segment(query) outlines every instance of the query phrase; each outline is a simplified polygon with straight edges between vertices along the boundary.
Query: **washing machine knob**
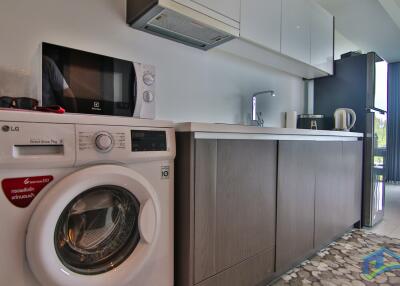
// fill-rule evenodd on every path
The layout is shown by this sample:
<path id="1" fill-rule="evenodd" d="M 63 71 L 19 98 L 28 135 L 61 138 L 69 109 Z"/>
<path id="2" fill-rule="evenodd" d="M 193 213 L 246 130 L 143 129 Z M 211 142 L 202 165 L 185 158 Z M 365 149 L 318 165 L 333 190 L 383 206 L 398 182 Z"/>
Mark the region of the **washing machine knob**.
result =
<path id="1" fill-rule="evenodd" d="M 102 152 L 106 152 L 110 151 L 113 147 L 113 143 L 114 144 L 112 135 L 106 132 L 99 132 L 95 137 L 95 145 L 98 151 Z"/>

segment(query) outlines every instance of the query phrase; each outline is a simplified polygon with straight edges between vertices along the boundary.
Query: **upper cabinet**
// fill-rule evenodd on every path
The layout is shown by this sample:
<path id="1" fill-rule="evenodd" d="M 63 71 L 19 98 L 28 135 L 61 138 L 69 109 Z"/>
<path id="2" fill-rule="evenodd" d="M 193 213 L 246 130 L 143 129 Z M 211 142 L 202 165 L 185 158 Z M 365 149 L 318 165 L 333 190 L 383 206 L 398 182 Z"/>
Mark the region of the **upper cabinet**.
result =
<path id="1" fill-rule="evenodd" d="M 315 0 L 241 0 L 240 39 L 225 44 L 226 50 L 262 64 L 272 66 L 283 71 L 309 79 L 325 76 L 333 73 L 334 29 L 334 17 L 317 4 Z"/>
<path id="2" fill-rule="evenodd" d="M 305 63 L 310 63 L 310 4 L 308 0 L 282 0 L 282 47 L 281 51 L 283 54 Z"/>
<path id="3" fill-rule="evenodd" d="M 312 2 L 311 5 L 311 24 L 310 28 L 311 42 L 311 65 L 316 67 L 330 74 L 333 74 L 334 46 L 334 18 L 328 12 L 318 5 Z"/>
<path id="4" fill-rule="evenodd" d="M 232 19 L 238 22 L 240 22 L 240 5 L 241 0 L 217 0 L 219 1 L 213 0 L 192 0 L 192 1 L 204 6 L 214 11 Z"/>
<path id="5" fill-rule="evenodd" d="M 150 0 L 155 5 L 145 5 L 148 1 L 127 0 L 127 21 L 132 27 L 144 31 L 200 49 L 207 50 L 218 46 L 223 50 L 261 64 L 271 66 L 282 71 L 308 79 L 316 78 L 333 74 L 333 57 L 334 17 L 317 4 L 317 0 Z"/>
<path id="6" fill-rule="evenodd" d="M 211 0 L 172 0 L 197 12 L 199 12 L 209 17 L 219 21 L 232 27 L 239 29 L 240 18 L 241 0 L 217 0 L 219 1 Z M 161 1 L 168 1 L 166 0 L 158 0 Z"/>
<path id="7" fill-rule="evenodd" d="M 282 53 L 295 59 L 311 65 L 329 74 L 333 74 L 334 28 L 334 21 L 333 16 L 312 0 L 282 0 Z"/>
<path id="8" fill-rule="evenodd" d="M 281 18 L 282 0 L 242 0 L 240 33 L 240 37 L 254 43 L 278 52 L 281 50 Z"/>

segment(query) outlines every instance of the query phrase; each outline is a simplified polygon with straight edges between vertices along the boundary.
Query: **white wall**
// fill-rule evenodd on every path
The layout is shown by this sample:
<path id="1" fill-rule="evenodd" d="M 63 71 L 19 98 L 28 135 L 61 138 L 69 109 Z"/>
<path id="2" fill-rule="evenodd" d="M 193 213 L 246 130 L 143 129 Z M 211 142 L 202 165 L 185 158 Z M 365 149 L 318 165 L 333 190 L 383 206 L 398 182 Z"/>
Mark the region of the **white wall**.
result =
<path id="1" fill-rule="evenodd" d="M 335 60 L 340 58 L 342 54 L 352 51 L 358 51 L 361 49 L 360 48 L 348 39 L 342 35 L 339 31 L 335 30 Z"/>
<path id="2" fill-rule="evenodd" d="M 302 114 L 304 107 L 304 85 L 301 79 L 224 53 L 218 50 L 205 52 L 134 30 L 125 24 L 125 0 L 0 0 L 0 95 L 5 94 L 16 96 L 34 94 L 37 90 L 36 84 L 39 79 L 31 76 L 40 62 L 39 44 L 44 41 L 121 58 L 149 63 L 155 65 L 157 70 L 157 118 L 179 121 L 193 121 L 239 123 L 243 120 L 243 108 L 249 109 L 249 98 L 253 92 L 266 89 L 275 89 L 277 97 L 265 99 L 263 114 L 267 126 L 283 126 L 284 122 L 282 112 L 289 110 L 295 110 Z"/>

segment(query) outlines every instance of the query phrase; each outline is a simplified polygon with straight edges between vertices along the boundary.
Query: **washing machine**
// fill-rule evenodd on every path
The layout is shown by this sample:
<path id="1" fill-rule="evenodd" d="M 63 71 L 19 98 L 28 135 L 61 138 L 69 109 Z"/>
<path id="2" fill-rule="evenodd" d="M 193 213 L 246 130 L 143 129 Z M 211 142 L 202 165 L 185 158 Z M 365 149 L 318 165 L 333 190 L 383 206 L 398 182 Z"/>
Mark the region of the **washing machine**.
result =
<path id="1" fill-rule="evenodd" d="M 175 138 L 172 123 L 158 121 L 83 115 L 59 115 L 30 112 L 0 111 L 0 179 L 1 185 L 0 206 L 0 285 L 26 286 L 45 285 L 125 286 L 173 286 L 173 162 L 175 155 Z"/>

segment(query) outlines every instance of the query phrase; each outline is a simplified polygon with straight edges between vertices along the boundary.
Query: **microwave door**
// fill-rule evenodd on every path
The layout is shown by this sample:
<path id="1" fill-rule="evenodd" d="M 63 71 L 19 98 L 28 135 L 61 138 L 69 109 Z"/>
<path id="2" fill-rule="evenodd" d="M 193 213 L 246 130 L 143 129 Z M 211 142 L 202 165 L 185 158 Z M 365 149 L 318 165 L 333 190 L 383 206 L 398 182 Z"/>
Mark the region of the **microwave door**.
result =
<path id="1" fill-rule="evenodd" d="M 135 108 L 136 98 L 136 74 L 133 62 L 65 47 L 55 45 L 47 43 L 42 43 L 42 101 L 44 105 L 59 105 L 65 108 L 67 112 L 90 114 L 112 115 L 121 116 L 133 116 Z M 138 112 L 138 117 L 154 118 L 154 103 L 151 103 L 152 109 L 147 112 Z M 152 83 L 145 87 L 154 96 L 154 84 Z M 146 71 L 151 69 L 147 67 Z M 152 75 L 154 78 L 154 71 Z"/>

